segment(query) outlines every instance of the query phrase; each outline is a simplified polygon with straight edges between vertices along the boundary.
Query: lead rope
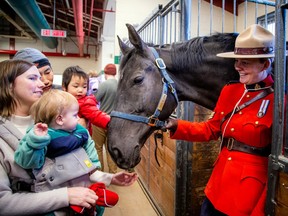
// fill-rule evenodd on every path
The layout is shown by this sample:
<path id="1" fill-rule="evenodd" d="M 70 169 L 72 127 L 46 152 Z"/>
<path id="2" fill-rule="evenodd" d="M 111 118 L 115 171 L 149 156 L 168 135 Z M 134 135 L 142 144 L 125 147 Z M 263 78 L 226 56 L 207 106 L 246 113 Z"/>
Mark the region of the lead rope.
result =
<path id="1" fill-rule="evenodd" d="M 157 154 L 158 144 L 157 139 L 161 139 L 161 144 L 163 147 L 163 131 L 161 130 L 159 130 L 155 133 L 154 134 L 154 138 L 155 146 L 154 153 L 155 159 L 159 167 L 161 167 L 160 163 L 159 163 Z M 161 131 L 160 134 L 158 131 Z"/>

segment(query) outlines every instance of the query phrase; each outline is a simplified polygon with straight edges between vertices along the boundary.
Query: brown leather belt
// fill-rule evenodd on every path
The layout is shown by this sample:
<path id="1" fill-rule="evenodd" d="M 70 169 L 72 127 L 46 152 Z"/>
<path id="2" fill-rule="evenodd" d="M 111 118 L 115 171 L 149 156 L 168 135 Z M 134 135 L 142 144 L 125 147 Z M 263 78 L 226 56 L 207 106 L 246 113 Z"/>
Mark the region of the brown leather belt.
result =
<path id="1" fill-rule="evenodd" d="M 236 140 L 232 138 L 224 138 L 223 140 L 222 147 L 226 146 L 229 151 L 234 150 L 234 151 L 238 151 L 250 154 L 252 154 L 260 156 L 265 156 L 265 157 L 269 156 L 269 155 L 271 151 L 271 145 L 269 145 L 265 147 L 261 148 L 261 147 L 250 146 Z"/>

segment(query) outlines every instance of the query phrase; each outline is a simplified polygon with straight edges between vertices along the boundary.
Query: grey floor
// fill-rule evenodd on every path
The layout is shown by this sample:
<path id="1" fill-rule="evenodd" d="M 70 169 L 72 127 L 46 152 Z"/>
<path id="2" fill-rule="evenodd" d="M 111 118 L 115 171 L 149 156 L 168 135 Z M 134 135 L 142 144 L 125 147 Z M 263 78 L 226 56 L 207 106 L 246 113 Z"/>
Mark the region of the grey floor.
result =
<path id="1" fill-rule="evenodd" d="M 140 187 L 138 182 L 135 182 L 133 185 L 128 187 L 110 186 L 109 189 L 118 193 L 119 197 L 119 201 L 118 202 L 114 207 L 110 208 L 106 208 L 105 211 L 104 216 L 136 216 L 134 215 L 141 216 L 157 216 L 157 214 L 150 203 Z"/>
<path id="2" fill-rule="evenodd" d="M 158 215 L 149 201 L 141 187 L 138 181 L 133 184 L 133 185 L 126 187 L 122 187 L 118 186 L 110 185 L 108 189 L 113 191 L 117 193 L 119 197 L 119 201 L 118 202 L 114 207 L 105 209 L 104 216 L 136 216 L 134 215 L 141 216 L 156 216 Z M 107 164 L 105 163 L 104 167 L 104 171 L 106 171 Z M 121 171 L 120 168 L 119 171 Z"/>

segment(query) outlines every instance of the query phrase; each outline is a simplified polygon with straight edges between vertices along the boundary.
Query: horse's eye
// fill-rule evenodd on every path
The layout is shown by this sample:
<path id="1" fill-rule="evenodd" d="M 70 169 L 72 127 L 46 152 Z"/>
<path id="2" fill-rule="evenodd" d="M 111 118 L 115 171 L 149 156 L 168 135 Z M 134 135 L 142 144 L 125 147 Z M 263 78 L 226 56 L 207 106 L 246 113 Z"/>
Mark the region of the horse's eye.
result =
<path id="1" fill-rule="evenodd" d="M 143 82 L 144 77 L 142 76 L 137 76 L 134 80 L 135 85 L 136 84 L 139 84 Z"/>

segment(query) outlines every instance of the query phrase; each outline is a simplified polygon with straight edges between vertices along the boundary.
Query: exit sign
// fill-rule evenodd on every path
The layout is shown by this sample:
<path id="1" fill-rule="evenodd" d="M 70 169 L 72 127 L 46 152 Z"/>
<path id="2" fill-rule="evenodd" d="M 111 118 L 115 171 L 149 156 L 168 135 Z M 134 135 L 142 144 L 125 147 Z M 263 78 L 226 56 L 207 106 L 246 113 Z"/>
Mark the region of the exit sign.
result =
<path id="1" fill-rule="evenodd" d="M 65 38 L 66 36 L 66 31 L 62 30 L 45 29 L 44 29 L 41 29 L 41 36 L 48 37 L 58 37 Z"/>

